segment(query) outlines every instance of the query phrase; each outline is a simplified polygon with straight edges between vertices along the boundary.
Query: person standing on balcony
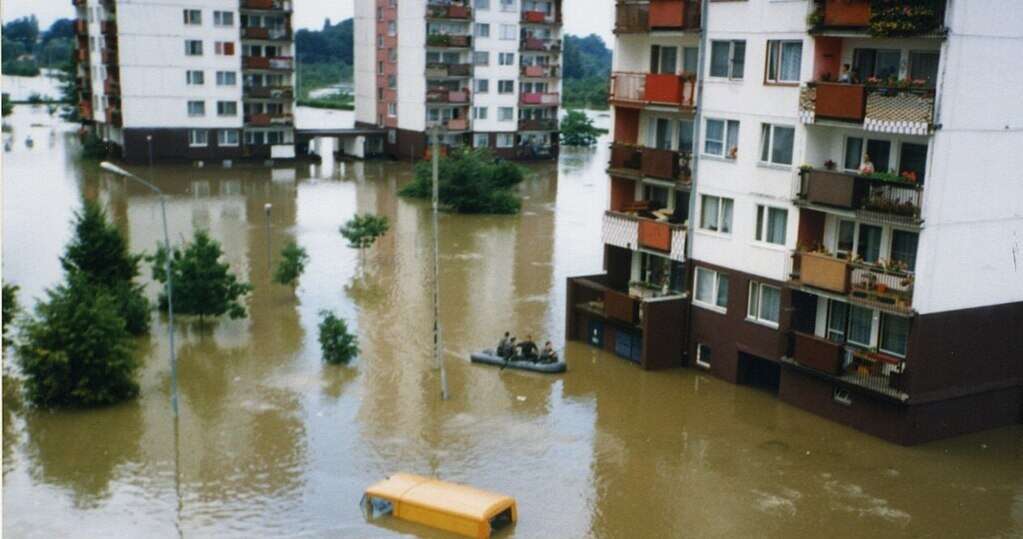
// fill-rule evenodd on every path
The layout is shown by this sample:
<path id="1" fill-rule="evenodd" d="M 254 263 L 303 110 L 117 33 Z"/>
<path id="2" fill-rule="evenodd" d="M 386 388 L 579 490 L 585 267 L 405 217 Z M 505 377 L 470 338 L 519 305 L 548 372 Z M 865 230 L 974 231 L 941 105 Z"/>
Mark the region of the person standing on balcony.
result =
<path id="1" fill-rule="evenodd" d="M 872 162 L 869 154 L 865 155 L 862 163 L 859 169 L 859 173 L 865 175 L 874 174 L 875 170 L 874 164 Z"/>
<path id="2" fill-rule="evenodd" d="M 838 83 L 852 83 L 853 81 L 850 64 L 846 63 L 842 67 L 841 73 L 838 78 Z"/>

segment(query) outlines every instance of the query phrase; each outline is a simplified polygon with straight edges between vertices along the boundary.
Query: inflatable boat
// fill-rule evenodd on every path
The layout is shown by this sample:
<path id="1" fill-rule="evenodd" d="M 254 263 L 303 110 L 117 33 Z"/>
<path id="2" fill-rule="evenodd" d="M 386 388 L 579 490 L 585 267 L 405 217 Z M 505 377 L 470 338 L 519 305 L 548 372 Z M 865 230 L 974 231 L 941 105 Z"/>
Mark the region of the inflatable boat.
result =
<path id="1" fill-rule="evenodd" d="M 548 374 L 564 373 L 567 369 L 567 365 L 563 357 L 559 354 L 557 363 L 540 363 L 522 359 L 520 355 L 507 360 L 497 355 L 493 349 L 487 349 L 480 352 L 471 354 L 470 358 L 473 363 L 478 363 L 508 368 Z"/>

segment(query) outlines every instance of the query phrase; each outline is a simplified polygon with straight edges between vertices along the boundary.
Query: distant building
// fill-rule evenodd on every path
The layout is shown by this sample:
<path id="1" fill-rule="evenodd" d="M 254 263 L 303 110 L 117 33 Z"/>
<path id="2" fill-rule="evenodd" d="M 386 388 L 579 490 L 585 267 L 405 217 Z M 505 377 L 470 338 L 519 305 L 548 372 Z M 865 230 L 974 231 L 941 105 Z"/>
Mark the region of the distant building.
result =
<path id="1" fill-rule="evenodd" d="M 76 28 L 81 117 L 104 139 L 120 147 L 125 159 L 132 162 L 167 159 L 294 158 L 294 52 L 291 0 L 185 0 L 170 2 L 155 0 L 73 0 L 77 13 Z"/>
<path id="2" fill-rule="evenodd" d="M 355 76 L 356 119 L 362 125 L 388 128 L 385 151 L 393 156 L 423 157 L 427 150 L 427 130 L 436 125 L 444 128 L 443 144 L 448 147 L 465 146 L 488 148 L 505 158 L 528 159 L 554 158 L 558 152 L 558 113 L 561 89 L 562 10 L 560 0 L 477 0 L 470 6 L 468 0 L 368 0 L 355 3 Z"/>
<path id="3" fill-rule="evenodd" d="M 814 2 L 649 0 L 617 2 L 611 101 L 614 112 L 610 205 L 603 220 L 604 274 L 569 279 L 566 333 L 653 369 L 686 365 L 735 383 L 766 388 L 788 403 L 887 439 L 908 444 L 1019 422 L 1023 417 L 1023 188 L 1019 180 L 1023 81 L 1018 21 L 1023 14 L 1017 1 L 922 3 L 914 10 L 871 11 L 883 3 L 869 0 L 819 0 Z"/>

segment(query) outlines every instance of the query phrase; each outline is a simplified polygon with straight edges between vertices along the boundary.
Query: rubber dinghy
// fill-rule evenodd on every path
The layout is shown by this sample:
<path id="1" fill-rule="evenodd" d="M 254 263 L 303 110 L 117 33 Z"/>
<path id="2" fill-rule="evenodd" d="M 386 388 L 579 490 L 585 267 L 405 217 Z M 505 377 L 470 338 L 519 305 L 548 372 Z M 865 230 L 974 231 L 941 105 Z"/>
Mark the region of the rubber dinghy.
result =
<path id="1" fill-rule="evenodd" d="M 497 355 L 493 349 L 487 349 L 480 352 L 470 354 L 471 362 L 496 366 L 548 374 L 564 373 L 567 369 L 567 364 L 562 356 L 559 353 L 559 360 L 554 363 L 540 363 L 524 360 L 516 360 L 513 358 L 509 362 Z"/>

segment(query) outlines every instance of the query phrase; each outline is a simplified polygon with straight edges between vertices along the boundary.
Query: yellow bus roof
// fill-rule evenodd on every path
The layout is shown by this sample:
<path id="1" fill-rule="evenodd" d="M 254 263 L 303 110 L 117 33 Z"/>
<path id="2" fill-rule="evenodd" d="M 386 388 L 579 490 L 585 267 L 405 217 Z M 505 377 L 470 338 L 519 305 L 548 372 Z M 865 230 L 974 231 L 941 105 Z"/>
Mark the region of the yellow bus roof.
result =
<path id="1" fill-rule="evenodd" d="M 513 498 L 467 486 L 410 474 L 394 474 L 387 479 L 370 486 L 366 491 L 367 495 L 389 499 L 433 509 L 447 513 L 479 520 L 488 520 L 516 502 Z"/>

